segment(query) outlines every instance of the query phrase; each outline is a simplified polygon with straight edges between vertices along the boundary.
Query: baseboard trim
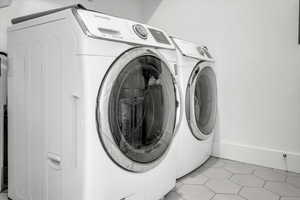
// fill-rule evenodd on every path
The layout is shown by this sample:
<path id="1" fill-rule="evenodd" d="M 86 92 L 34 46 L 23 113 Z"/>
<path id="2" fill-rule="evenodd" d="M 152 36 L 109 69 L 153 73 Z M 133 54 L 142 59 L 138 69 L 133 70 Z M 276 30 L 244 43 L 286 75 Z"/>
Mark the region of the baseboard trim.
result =
<path id="1" fill-rule="evenodd" d="M 220 142 L 215 142 L 213 146 L 213 155 L 217 157 L 234 160 L 242 162 L 254 164 L 277 169 L 286 170 L 294 172 L 300 173 L 300 153 L 288 152 L 277 150 L 255 146 L 246 145 L 233 143 L 226 141 Z M 286 158 L 284 158 L 283 154 L 286 154 Z"/>

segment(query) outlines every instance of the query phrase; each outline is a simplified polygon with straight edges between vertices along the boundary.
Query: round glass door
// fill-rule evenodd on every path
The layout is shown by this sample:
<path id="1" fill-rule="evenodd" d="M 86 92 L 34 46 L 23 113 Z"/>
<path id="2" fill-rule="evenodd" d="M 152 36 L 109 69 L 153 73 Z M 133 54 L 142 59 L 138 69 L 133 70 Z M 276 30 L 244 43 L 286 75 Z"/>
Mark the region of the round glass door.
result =
<path id="1" fill-rule="evenodd" d="M 216 77 L 212 67 L 208 66 L 203 67 L 197 66 L 195 70 L 194 70 L 190 79 L 190 85 L 188 89 L 187 100 L 188 104 L 187 105 L 187 117 L 192 131 L 195 137 L 202 140 L 208 138 L 211 133 L 212 133 L 216 123 L 217 107 L 217 94 Z"/>
<path id="2" fill-rule="evenodd" d="M 103 143 L 113 160 L 123 167 L 132 171 L 144 171 L 147 165 L 151 166 L 163 156 L 168 148 L 173 138 L 174 127 L 176 122 L 176 93 L 173 76 L 169 70 L 168 65 L 156 54 L 149 52 L 140 51 L 136 56 L 131 56 L 123 62 L 123 66 L 116 75 L 112 83 L 110 93 L 107 98 L 107 106 L 108 124 L 109 130 L 100 133 Z M 120 153 L 113 152 L 109 149 L 112 141 L 114 145 Z M 110 145 L 106 145 L 108 137 Z M 121 155 L 124 159 L 119 159 Z M 112 65 L 111 69 L 115 68 Z"/>

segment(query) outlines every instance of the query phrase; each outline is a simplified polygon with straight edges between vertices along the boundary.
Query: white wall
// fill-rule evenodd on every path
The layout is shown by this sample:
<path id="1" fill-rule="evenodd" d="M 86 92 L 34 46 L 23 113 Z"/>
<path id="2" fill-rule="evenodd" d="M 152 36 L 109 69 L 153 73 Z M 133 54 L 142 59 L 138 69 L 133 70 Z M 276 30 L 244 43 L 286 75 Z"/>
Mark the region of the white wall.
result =
<path id="1" fill-rule="evenodd" d="M 151 19 L 152 15 L 155 11 L 162 1 L 163 0 L 143 0 L 139 1 L 142 2 L 142 14 L 143 22 L 147 22 Z"/>
<path id="2" fill-rule="evenodd" d="M 47 10 L 61 7 L 71 5 L 76 3 L 80 3 L 86 7 L 90 9 L 96 10 L 118 16 L 131 19 L 138 21 L 143 21 L 144 17 L 142 8 L 143 4 L 142 0 L 95 0 L 13 0 L 11 6 L 3 8 L 0 8 L 0 51 L 6 51 L 7 47 L 6 40 L 7 35 L 6 34 L 7 27 L 10 25 L 10 20 L 13 18 L 33 13 Z"/>
<path id="3" fill-rule="evenodd" d="M 115 16 L 127 18 L 136 21 L 143 21 L 144 17 L 142 8 L 143 6 L 143 1 L 148 1 L 146 0 L 91 0 L 74 0 L 82 4 L 89 9 L 96 10 L 106 13 L 111 14 Z"/>
<path id="4" fill-rule="evenodd" d="M 214 54 L 217 61 L 217 70 L 219 93 L 219 126 L 215 146 L 215 155 L 219 156 L 257 164 L 300 172 L 300 47 L 297 43 L 298 15 L 298 0 L 191 0 L 187 1 L 177 0 L 163 0 L 153 12 L 148 22 L 152 25 L 160 27 L 177 36 L 191 40 L 208 46 Z M 283 159 L 282 152 L 288 153 L 287 161 Z"/>

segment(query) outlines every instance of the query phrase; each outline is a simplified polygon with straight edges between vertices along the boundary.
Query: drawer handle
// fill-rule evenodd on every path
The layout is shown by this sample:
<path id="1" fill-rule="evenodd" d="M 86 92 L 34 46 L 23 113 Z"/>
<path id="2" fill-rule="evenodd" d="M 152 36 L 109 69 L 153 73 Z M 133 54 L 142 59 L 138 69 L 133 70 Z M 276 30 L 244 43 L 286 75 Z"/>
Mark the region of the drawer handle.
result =
<path id="1" fill-rule="evenodd" d="M 103 28 L 99 27 L 98 30 L 103 33 L 105 34 L 114 35 L 119 35 L 122 34 L 118 31 L 113 29 L 106 28 Z"/>

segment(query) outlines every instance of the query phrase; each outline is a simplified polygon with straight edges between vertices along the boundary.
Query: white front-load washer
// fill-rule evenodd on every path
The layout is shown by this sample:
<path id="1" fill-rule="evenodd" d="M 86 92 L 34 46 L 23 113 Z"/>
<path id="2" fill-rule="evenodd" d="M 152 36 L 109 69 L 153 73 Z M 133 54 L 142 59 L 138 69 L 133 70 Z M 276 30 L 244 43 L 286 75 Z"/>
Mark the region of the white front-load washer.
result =
<path id="1" fill-rule="evenodd" d="M 175 138 L 172 147 L 176 148 L 177 160 L 177 179 L 189 173 L 197 168 L 207 160 L 211 154 L 214 131 L 217 113 L 217 90 L 216 77 L 214 69 L 214 60 L 206 47 L 195 45 L 197 44 L 173 37 L 171 37 L 177 48 L 178 58 L 178 80 L 182 96 L 182 106 L 181 106 L 183 114 L 182 120 Z"/>
<path id="2" fill-rule="evenodd" d="M 174 45 L 165 32 L 156 28 L 94 11 L 86 10 L 79 5 L 13 19 L 14 24 L 8 31 L 8 44 L 10 65 L 8 74 L 9 92 L 9 187 L 8 196 L 14 200 L 90 200 L 94 199 L 109 200 L 159 200 L 175 186 L 175 156 L 169 151 L 178 119 L 179 98 L 175 78 L 176 51 Z"/>

